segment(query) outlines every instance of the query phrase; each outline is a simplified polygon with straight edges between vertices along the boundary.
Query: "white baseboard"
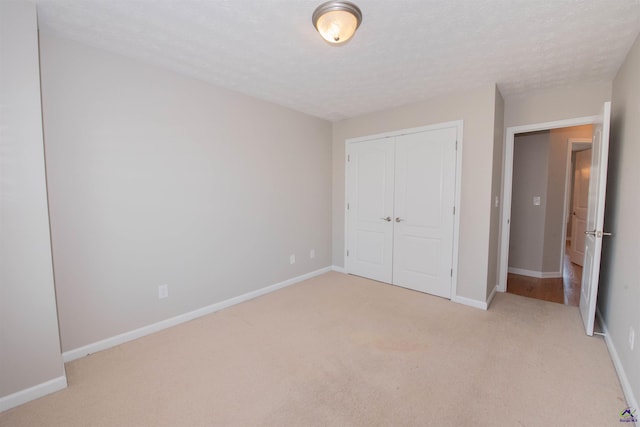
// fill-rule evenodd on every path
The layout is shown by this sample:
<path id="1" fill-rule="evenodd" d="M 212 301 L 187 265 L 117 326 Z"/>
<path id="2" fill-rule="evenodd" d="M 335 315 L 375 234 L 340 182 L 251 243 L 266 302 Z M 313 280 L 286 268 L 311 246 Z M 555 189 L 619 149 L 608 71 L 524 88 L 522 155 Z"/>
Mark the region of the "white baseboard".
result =
<path id="1" fill-rule="evenodd" d="M 464 297 L 456 296 L 452 297 L 451 301 L 483 310 L 487 310 L 489 305 L 494 297 L 497 290 L 497 285 L 491 293 L 489 297 L 487 302 L 484 302 Z M 347 274 L 346 268 L 333 265 L 330 270 L 342 273 Z"/>
<path id="2" fill-rule="evenodd" d="M 562 272 L 547 272 L 535 271 L 517 268 L 509 267 L 507 272 L 514 274 L 543 279 L 544 278 L 562 278 L 563 276 Z"/>
<path id="3" fill-rule="evenodd" d="M 628 406 L 634 409 L 638 409 L 639 406 L 627 375 L 618 355 L 618 353 L 614 344 L 610 337 L 609 331 L 599 310 L 597 310 L 600 324 L 602 327 L 604 335 L 604 339 L 618 377 Z"/>
<path id="4" fill-rule="evenodd" d="M 347 274 L 346 268 L 334 265 L 332 265 L 331 268 L 332 271 L 335 271 L 340 273 Z"/>
<path id="5" fill-rule="evenodd" d="M 171 327 L 215 312 L 220 310 L 246 301 L 294 284 L 331 271 L 333 267 L 327 267 L 272 285 L 250 292 L 189 312 L 146 326 L 71 350 L 67 351 L 62 354 L 64 362 L 69 362 L 99 351 L 105 350 L 113 347 Z"/>
<path id="6" fill-rule="evenodd" d="M 4 397 L 0 398 L 0 412 L 7 410 L 52 393 L 67 388 L 67 379 L 64 375 L 20 391 Z"/>
<path id="7" fill-rule="evenodd" d="M 488 310 L 488 303 L 486 302 L 476 300 L 464 297 L 459 296 L 455 296 L 451 298 L 451 301 L 465 305 L 484 310 Z"/>

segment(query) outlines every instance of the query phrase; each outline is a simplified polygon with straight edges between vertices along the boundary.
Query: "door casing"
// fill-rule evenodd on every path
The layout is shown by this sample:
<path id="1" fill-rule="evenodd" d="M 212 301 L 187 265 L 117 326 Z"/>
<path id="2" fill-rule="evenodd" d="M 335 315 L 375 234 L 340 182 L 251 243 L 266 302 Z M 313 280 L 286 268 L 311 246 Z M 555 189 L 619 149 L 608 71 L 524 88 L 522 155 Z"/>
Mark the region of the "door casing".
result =
<path id="1" fill-rule="evenodd" d="M 503 156 L 502 197 L 502 205 L 500 227 L 500 244 L 498 264 L 498 270 L 499 274 L 498 281 L 497 290 L 501 292 L 506 292 L 508 265 L 508 260 L 510 229 L 511 206 L 512 192 L 513 166 L 514 143 L 516 134 L 530 132 L 593 124 L 597 122 L 598 116 L 586 116 L 577 118 L 519 126 L 507 127 L 505 134 L 505 140 Z"/>

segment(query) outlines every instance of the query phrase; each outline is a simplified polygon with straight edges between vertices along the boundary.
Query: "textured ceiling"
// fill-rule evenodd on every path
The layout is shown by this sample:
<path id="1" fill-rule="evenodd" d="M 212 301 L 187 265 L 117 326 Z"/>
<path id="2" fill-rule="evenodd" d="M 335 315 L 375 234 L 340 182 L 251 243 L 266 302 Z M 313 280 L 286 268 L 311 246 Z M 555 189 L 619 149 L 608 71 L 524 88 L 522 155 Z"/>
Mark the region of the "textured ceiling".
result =
<path id="1" fill-rule="evenodd" d="M 640 29 L 640 0 L 355 0 L 364 16 L 362 25 L 352 40 L 340 47 L 331 46 L 322 40 L 311 24 L 312 11 L 324 0 L 35 0 L 38 5 L 40 25 L 75 40 L 169 68 L 205 81 L 329 120 L 336 120 L 432 98 L 449 92 L 475 88 L 495 82 L 505 97 L 535 89 L 612 80 Z"/>

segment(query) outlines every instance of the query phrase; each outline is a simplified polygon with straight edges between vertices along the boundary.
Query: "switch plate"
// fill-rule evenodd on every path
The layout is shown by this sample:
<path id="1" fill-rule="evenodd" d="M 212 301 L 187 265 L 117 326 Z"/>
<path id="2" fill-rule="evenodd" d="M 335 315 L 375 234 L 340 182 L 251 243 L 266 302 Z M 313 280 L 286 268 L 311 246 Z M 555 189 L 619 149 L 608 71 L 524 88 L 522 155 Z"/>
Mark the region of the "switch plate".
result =
<path id="1" fill-rule="evenodd" d="M 310 259 L 314 259 L 315 257 L 315 250 L 313 249 L 311 249 L 309 255 Z"/>
<path id="2" fill-rule="evenodd" d="M 630 350 L 633 351 L 634 347 L 635 333 L 634 328 L 631 326 L 629 329 L 629 335 L 628 342 Z"/>
<path id="3" fill-rule="evenodd" d="M 163 299 L 168 297 L 168 286 L 167 284 L 163 284 L 158 287 L 158 299 Z"/>
<path id="4" fill-rule="evenodd" d="M 499 198 L 497 195 L 495 198 L 495 206 L 496 208 L 499 207 Z"/>
<path id="5" fill-rule="evenodd" d="M 533 205 L 536 206 L 540 206 L 541 204 L 541 197 L 539 196 L 534 196 L 533 199 Z"/>
<path id="6" fill-rule="evenodd" d="M 290 264 L 293 264 L 291 265 L 295 264 L 295 255 L 293 254 L 291 255 L 290 256 Z"/>

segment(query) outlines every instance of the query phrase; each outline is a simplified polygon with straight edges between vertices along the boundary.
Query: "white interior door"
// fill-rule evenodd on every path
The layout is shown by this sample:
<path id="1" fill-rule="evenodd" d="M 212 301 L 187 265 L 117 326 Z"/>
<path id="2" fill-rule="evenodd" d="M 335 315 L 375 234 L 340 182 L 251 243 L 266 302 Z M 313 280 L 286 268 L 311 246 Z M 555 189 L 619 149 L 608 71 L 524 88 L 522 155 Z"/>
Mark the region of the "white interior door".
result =
<path id="1" fill-rule="evenodd" d="M 393 284 L 451 299 L 451 286 L 454 216 L 453 209 L 454 205 L 456 156 L 455 152 L 456 128 L 446 128 L 426 132 L 404 135 L 396 139 L 395 166 L 395 201 L 393 265 Z"/>
<path id="2" fill-rule="evenodd" d="M 588 206 L 585 243 L 585 251 L 580 303 L 580 310 L 587 335 L 592 336 L 594 328 L 602 243 L 607 171 L 611 106 L 610 102 L 606 102 L 599 117 L 598 122 L 594 124 L 593 135 L 592 157 L 590 171 L 591 177 L 589 187 Z"/>
<path id="3" fill-rule="evenodd" d="M 349 145 L 347 154 L 349 163 L 348 172 L 349 191 L 348 200 L 348 224 L 347 271 L 353 274 L 388 283 L 392 281 L 393 218 L 394 188 L 394 143 L 386 139 L 379 139 Z"/>
<path id="4" fill-rule="evenodd" d="M 578 265 L 583 266 L 584 259 L 585 237 L 589 195 L 589 187 L 592 150 L 589 149 L 576 152 L 575 158 L 574 183 L 573 204 L 572 208 L 571 239 L 570 261 Z"/>

